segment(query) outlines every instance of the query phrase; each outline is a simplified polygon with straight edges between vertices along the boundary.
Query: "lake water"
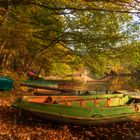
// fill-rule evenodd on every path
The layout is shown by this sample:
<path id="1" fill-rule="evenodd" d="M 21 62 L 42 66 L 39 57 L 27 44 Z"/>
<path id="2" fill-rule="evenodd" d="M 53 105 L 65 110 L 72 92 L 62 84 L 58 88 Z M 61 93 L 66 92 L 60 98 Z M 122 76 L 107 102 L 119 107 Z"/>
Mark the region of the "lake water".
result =
<path id="1" fill-rule="evenodd" d="M 134 90 L 140 90 L 140 78 L 138 78 L 130 76 L 120 76 L 116 77 L 110 78 L 112 79 L 106 82 L 89 82 L 83 83 L 77 86 L 77 85 L 73 87 L 74 89 L 79 90 L 131 90 L 129 91 Z"/>

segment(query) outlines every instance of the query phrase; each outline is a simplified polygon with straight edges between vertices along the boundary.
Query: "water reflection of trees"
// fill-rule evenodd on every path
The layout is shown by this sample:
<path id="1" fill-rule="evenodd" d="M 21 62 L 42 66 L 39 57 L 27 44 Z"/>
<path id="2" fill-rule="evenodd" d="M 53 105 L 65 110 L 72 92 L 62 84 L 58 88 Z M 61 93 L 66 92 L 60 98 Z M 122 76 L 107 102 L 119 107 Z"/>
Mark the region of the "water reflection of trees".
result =
<path id="1" fill-rule="evenodd" d="M 115 76 L 117 77 L 113 77 L 109 82 L 88 82 L 80 87 L 83 89 L 84 87 L 84 89 L 93 90 L 129 90 L 140 89 L 140 79 L 136 77 L 128 76 Z"/>
<path id="2" fill-rule="evenodd" d="M 140 91 L 140 78 L 139 78 L 132 76 L 114 76 L 110 81 L 102 82 L 104 81 L 100 82 L 102 81 L 94 82 L 96 81 L 92 82 L 88 82 L 79 84 L 68 85 L 65 87 L 63 84 L 63 88 L 66 88 L 77 90 L 132 90 L 139 89 Z"/>
<path id="3" fill-rule="evenodd" d="M 116 76 L 118 77 L 114 77 L 111 82 L 111 87 L 110 85 L 109 89 L 114 90 L 127 90 L 140 89 L 140 79 L 136 78 L 138 77 L 130 76 Z"/>
<path id="4" fill-rule="evenodd" d="M 123 77 L 117 76 L 119 77 L 114 77 L 112 80 L 110 85 L 111 85 L 109 88 L 109 89 L 114 90 L 120 90 L 125 88 L 125 89 L 129 87 L 127 83 L 127 82 L 131 80 L 131 77 Z"/>

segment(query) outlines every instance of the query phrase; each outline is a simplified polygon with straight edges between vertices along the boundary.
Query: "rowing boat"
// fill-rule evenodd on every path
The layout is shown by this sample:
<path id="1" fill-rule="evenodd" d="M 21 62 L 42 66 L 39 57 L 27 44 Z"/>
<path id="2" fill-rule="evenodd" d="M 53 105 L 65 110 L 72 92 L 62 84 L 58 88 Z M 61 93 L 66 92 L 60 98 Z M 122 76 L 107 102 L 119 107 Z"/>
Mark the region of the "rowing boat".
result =
<path id="1" fill-rule="evenodd" d="M 136 98 L 132 98 L 132 97 L 128 95 L 118 94 L 97 94 L 95 95 L 91 95 L 83 96 L 79 95 L 73 96 L 24 96 L 21 98 L 16 99 L 12 106 L 15 108 L 27 113 L 29 113 L 35 116 L 52 121 L 63 123 L 77 124 L 84 125 L 96 125 L 100 124 L 117 122 L 128 121 L 134 120 L 140 118 L 140 99 Z"/>
<path id="2" fill-rule="evenodd" d="M 13 89 L 13 85 L 14 81 L 10 78 L 5 76 L 0 76 L 0 90 L 11 91 Z"/>
<path id="3" fill-rule="evenodd" d="M 33 87 L 38 86 L 47 87 L 45 86 L 54 87 L 58 87 L 58 84 L 54 82 L 42 80 L 43 79 L 37 80 L 34 79 L 30 80 L 25 80 L 20 82 L 20 85 L 23 86 L 35 86 Z"/>

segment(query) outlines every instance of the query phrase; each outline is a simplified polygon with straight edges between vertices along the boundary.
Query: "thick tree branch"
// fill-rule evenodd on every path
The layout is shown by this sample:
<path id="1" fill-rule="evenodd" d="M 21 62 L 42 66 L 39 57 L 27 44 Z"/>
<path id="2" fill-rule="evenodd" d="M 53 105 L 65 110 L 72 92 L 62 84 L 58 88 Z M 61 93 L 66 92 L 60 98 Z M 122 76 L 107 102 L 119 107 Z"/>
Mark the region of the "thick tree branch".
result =
<path id="1" fill-rule="evenodd" d="M 58 6 L 48 6 L 47 3 L 40 3 L 36 2 L 33 0 L 32 1 L 26 0 L 0 0 L 0 5 L 14 5 L 18 4 L 29 5 L 34 5 L 46 8 L 50 10 L 58 11 L 62 10 L 63 11 L 67 9 L 69 10 L 80 11 L 93 11 L 91 10 L 100 11 L 108 12 L 117 13 L 131 13 L 133 14 L 140 13 L 140 12 L 137 5 L 139 5 L 140 3 L 138 0 L 134 0 L 130 3 L 131 2 L 120 1 L 122 0 L 118 1 L 118 3 L 111 0 L 109 1 L 104 1 L 102 2 L 109 3 L 109 2 L 112 3 L 114 2 L 114 4 L 119 5 L 122 10 L 115 10 L 103 8 L 97 7 L 96 8 L 91 6 L 89 8 L 89 6 L 85 4 L 84 6 L 79 8 L 78 6 L 62 6 L 64 7 L 60 6 L 62 7 Z M 126 6 L 126 4 L 128 9 L 124 10 L 123 7 Z M 129 9 L 132 9 L 133 7 L 133 11 Z M 132 4 L 135 3 L 134 5 Z"/>

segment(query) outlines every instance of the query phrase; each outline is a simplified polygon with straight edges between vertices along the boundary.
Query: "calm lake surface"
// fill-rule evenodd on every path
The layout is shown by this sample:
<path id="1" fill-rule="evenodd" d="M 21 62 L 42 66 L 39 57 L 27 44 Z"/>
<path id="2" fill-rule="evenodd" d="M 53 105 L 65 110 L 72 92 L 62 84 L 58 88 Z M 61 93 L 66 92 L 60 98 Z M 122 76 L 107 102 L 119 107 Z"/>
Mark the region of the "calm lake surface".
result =
<path id="1" fill-rule="evenodd" d="M 77 86 L 77 85 L 73 87 L 74 89 L 79 90 L 140 90 L 140 78 L 129 76 L 119 76 L 117 77 L 112 77 L 109 81 L 105 82 L 90 82 L 82 83 L 81 85 Z"/>

